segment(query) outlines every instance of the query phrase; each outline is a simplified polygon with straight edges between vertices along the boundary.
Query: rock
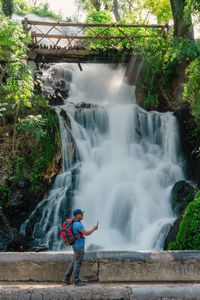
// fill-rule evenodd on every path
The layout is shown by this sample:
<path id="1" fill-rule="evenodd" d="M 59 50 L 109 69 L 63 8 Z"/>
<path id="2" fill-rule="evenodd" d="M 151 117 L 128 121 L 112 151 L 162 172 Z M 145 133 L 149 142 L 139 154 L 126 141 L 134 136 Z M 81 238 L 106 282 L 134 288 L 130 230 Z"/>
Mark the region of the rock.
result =
<path id="1" fill-rule="evenodd" d="M 89 109 L 93 107 L 96 108 L 97 106 L 97 105 L 90 103 L 83 102 L 76 104 L 76 108 L 78 108 L 78 109 L 80 108 L 83 109 L 81 108 L 85 109 L 83 108 Z"/>
<path id="2" fill-rule="evenodd" d="M 42 85 L 42 83 L 39 79 L 38 77 L 34 83 L 34 92 L 35 90 L 36 94 L 41 95 L 44 93 L 44 89 Z"/>
<path id="3" fill-rule="evenodd" d="M 62 105 L 64 104 L 64 100 L 62 96 L 59 92 L 57 92 L 52 95 L 54 96 L 50 96 L 48 97 L 49 101 L 49 104 L 53 106 Z"/>
<path id="4" fill-rule="evenodd" d="M 181 215 L 176 219 L 171 228 L 169 231 L 164 243 L 164 247 L 163 250 L 167 250 L 168 246 L 168 245 L 170 242 L 174 242 L 176 241 L 176 237 L 178 233 L 179 229 L 181 223 L 183 218 L 183 214 Z"/>
<path id="5" fill-rule="evenodd" d="M 7 247 L 7 243 L 9 239 L 9 234 L 7 229 L 6 226 L 1 226 L 0 233 L 0 251 L 6 251 Z"/>
<path id="6" fill-rule="evenodd" d="M 64 99 L 68 98 L 69 94 L 68 88 L 67 90 L 66 88 L 64 89 L 58 88 L 56 89 L 54 94 L 60 94 Z"/>
<path id="7" fill-rule="evenodd" d="M 20 234 L 19 234 L 17 229 L 13 227 L 12 232 L 10 240 L 7 245 L 7 249 L 5 250 L 10 251 L 23 251 L 24 237 Z"/>
<path id="8" fill-rule="evenodd" d="M 64 80 L 59 80 L 55 82 L 55 87 L 59 89 L 60 91 L 60 89 L 64 90 L 66 88 L 66 84 Z"/>
<path id="9" fill-rule="evenodd" d="M 61 110 L 60 115 L 63 117 L 66 123 L 68 128 L 71 130 L 71 122 L 69 117 L 66 111 L 62 109 Z"/>
<path id="10" fill-rule="evenodd" d="M 18 187 L 20 188 L 24 188 L 25 186 L 25 181 L 23 179 L 19 179 L 21 180 L 18 180 Z"/>
<path id="11" fill-rule="evenodd" d="M 182 180 L 180 181 L 175 183 L 175 184 L 172 189 L 171 194 L 171 203 L 172 209 L 175 215 L 179 216 L 185 209 L 190 202 L 193 201 L 195 194 L 195 190 L 192 185 L 185 181 L 186 180 Z"/>
<path id="12" fill-rule="evenodd" d="M 197 125 L 195 119 L 192 115 L 191 111 L 189 107 L 187 107 L 175 111 L 174 114 L 176 117 L 178 121 L 180 130 L 180 138 L 182 145 L 183 152 L 187 163 L 186 166 L 186 172 L 187 178 L 189 178 L 200 186 L 200 157 L 199 153 L 200 145 L 200 134 L 196 131 L 197 127 Z"/>
<path id="13" fill-rule="evenodd" d="M 32 247 L 28 249 L 28 251 L 33 252 L 41 252 L 48 251 L 48 248 L 46 247 Z"/>
<path id="14" fill-rule="evenodd" d="M 11 201 L 10 201 L 12 209 L 17 209 L 21 208 L 21 207 L 23 204 L 23 197 L 20 193 L 16 192 L 17 193 L 13 193 L 11 196 Z"/>
<path id="15" fill-rule="evenodd" d="M 17 186 L 18 188 L 22 189 L 30 187 L 30 181 L 28 179 L 24 178 L 20 178 L 18 181 Z"/>

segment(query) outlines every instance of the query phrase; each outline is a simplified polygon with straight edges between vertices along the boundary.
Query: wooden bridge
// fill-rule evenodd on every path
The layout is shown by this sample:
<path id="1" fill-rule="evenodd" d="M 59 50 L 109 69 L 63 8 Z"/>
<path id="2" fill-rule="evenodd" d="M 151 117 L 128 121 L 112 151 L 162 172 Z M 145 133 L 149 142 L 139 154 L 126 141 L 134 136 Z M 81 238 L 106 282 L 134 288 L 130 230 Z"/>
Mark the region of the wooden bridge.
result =
<path id="1" fill-rule="evenodd" d="M 128 62 L 130 57 L 137 48 L 138 39 L 146 39 L 153 36 L 156 37 L 161 34 L 165 36 L 169 30 L 169 25 L 160 25 L 106 24 L 91 24 L 75 23 L 53 22 L 44 22 L 28 20 L 26 17 L 22 22 L 24 29 L 26 33 L 31 32 L 31 42 L 28 46 L 29 50 L 28 53 L 29 59 L 39 63 L 40 62 L 73 62 L 77 63 L 88 62 L 106 63 L 119 62 Z"/>

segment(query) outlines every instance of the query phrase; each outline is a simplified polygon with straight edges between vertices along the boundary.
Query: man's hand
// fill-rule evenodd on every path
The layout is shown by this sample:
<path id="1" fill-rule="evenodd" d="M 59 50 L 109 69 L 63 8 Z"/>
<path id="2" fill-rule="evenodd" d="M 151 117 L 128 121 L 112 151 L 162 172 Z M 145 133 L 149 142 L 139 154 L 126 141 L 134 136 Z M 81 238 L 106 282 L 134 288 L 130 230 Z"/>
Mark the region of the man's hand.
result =
<path id="1" fill-rule="evenodd" d="M 98 223 L 97 221 L 97 225 L 93 227 L 94 228 L 89 231 L 84 230 L 86 229 L 79 231 L 82 233 L 86 236 L 90 235 L 91 234 L 96 230 L 98 230 Z"/>

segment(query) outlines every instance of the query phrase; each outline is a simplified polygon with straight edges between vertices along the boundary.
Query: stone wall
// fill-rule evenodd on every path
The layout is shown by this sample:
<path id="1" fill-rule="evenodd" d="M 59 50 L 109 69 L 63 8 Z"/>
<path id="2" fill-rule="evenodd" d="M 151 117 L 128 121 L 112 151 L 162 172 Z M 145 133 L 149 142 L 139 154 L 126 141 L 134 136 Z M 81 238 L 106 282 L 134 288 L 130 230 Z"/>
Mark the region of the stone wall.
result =
<path id="1" fill-rule="evenodd" d="M 112 251 L 98 251 L 96 252 L 87 252 L 81 269 L 81 278 L 87 281 L 102 282 L 170 282 L 194 282 L 200 281 L 200 251 L 170 251 L 166 252 L 162 251 L 158 252 Z M 0 281 L 29 281 L 44 282 L 42 281 L 58 282 L 62 281 L 63 277 L 68 266 L 72 259 L 72 252 L 48 252 L 36 253 L 32 252 L 26 253 L 18 253 L 0 253 Z"/>

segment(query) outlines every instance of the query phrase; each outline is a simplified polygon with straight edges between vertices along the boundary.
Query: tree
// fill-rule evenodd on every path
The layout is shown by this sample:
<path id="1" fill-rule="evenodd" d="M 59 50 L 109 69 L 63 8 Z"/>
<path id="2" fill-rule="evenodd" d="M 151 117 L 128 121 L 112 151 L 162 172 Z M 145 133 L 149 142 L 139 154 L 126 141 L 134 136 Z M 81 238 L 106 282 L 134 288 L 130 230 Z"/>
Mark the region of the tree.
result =
<path id="1" fill-rule="evenodd" d="M 37 2 L 39 1 L 35 0 L 32 0 L 33 6 L 37 6 L 38 3 Z"/>
<path id="2" fill-rule="evenodd" d="M 152 16 L 156 17 L 158 23 L 168 23 L 172 16 L 170 2 L 169 0 L 98 0 L 98 6 L 97 5 L 97 0 L 75 0 L 79 7 L 90 13 L 94 11 L 104 10 L 108 10 L 108 11 L 113 13 L 117 22 L 123 18 L 127 18 L 132 19 L 133 23 L 136 20 L 140 22 L 145 20 L 147 23 L 151 18 Z M 195 0 L 190 0 L 193 1 Z"/>
<path id="3" fill-rule="evenodd" d="M 1 0 L 1 4 L 2 10 L 5 15 L 5 16 L 10 17 L 11 17 L 14 11 L 14 5 L 13 0 Z"/>
<path id="4" fill-rule="evenodd" d="M 188 3 L 186 0 L 170 0 L 172 12 L 174 23 L 174 35 L 178 37 L 184 37 L 188 38 L 193 39 L 192 19 L 191 18 L 191 10 L 186 10 Z"/>
<path id="5" fill-rule="evenodd" d="M 80 8 L 81 8 L 89 13 L 96 11 L 106 10 L 114 13 L 116 21 L 119 21 L 121 17 L 120 14 L 120 2 L 122 1 L 123 2 L 127 0 L 122 0 L 119 2 L 118 0 L 76 0 L 76 2 Z"/>

